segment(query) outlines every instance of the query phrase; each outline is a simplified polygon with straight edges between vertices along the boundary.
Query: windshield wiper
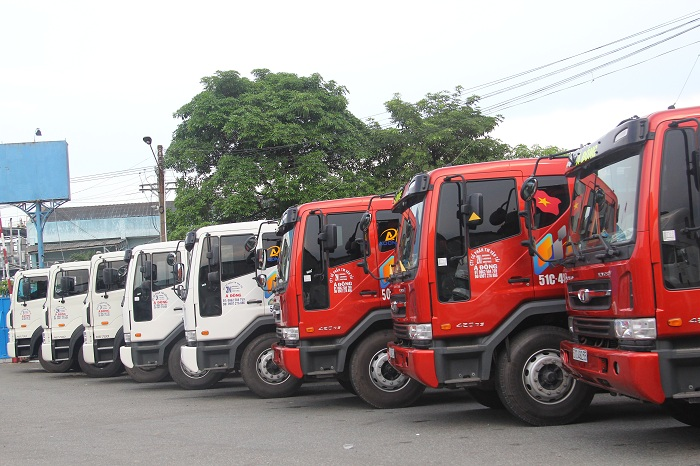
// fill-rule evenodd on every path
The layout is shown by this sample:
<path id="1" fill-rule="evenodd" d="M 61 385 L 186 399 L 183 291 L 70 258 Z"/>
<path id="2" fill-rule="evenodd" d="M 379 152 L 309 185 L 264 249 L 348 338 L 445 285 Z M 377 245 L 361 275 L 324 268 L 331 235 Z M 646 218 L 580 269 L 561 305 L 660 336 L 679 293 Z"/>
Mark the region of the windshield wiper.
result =
<path id="1" fill-rule="evenodd" d="M 620 255 L 620 250 L 613 246 L 607 241 L 606 237 L 600 234 L 595 234 L 585 239 L 588 240 L 599 239 L 605 248 L 605 254 L 598 254 L 594 256 L 597 259 L 603 261 L 607 258 L 611 258 Z"/>

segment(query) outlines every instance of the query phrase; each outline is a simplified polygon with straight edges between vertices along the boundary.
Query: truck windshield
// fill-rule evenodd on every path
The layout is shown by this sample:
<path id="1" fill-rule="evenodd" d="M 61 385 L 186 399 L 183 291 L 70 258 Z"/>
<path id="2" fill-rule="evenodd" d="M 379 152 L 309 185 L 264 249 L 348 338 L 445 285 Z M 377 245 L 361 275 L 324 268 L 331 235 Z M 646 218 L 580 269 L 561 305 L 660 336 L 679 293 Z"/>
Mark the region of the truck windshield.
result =
<path id="1" fill-rule="evenodd" d="M 288 282 L 291 267 L 291 257 L 294 233 L 294 229 L 291 229 L 284 234 L 281 241 L 279 253 L 278 270 L 278 274 L 277 289 L 285 289 Z"/>
<path id="2" fill-rule="evenodd" d="M 637 209 L 641 155 L 637 153 L 621 159 L 617 156 L 612 164 L 602 166 L 598 163 L 593 170 L 584 170 L 578 174 L 575 183 L 571 206 L 571 240 L 582 250 L 615 247 L 613 246 L 633 241 L 635 236 L 635 214 Z"/>
<path id="3" fill-rule="evenodd" d="M 396 263 L 395 272 L 400 273 L 408 272 L 412 276 L 414 275 L 419 263 L 419 254 L 420 240 L 425 202 L 425 196 L 421 201 L 413 205 L 402 213 L 398 243 L 396 251 Z"/>

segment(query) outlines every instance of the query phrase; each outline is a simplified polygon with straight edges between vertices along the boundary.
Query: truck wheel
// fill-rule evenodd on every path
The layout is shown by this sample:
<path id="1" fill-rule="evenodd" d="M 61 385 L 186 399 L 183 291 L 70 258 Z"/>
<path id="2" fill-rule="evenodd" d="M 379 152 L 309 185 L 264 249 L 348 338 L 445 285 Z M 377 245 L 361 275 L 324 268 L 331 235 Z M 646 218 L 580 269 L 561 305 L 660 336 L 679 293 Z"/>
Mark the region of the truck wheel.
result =
<path id="1" fill-rule="evenodd" d="M 157 383 L 166 380 L 169 376 L 168 366 L 157 366 L 159 367 L 147 368 L 141 368 L 135 367 L 131 368 L 125 367 L 125 370 L 130 377 L 136 382 L 141 383 Z"/>
<path id="2" fill-rule="evenodd" d="M 80 368 L 80 370 L 90 377 L 97 378 L 107 378 L 115 376 L 122 373 L 124 371 L 124 367 L 120 360 L 116 360 L 110 363 L 92 364 L 85 362 L 83 355 L 83 348 L 81 345 L 78 355 L 78 361 Z"/>
<path id="3" fill-rule="evenodd" d="M 391 331 L 383 330 L 371 334 L 361 341 L 353 353 L 350 360 L 350 378 L 355 391 L 360 398 L 375 408 L 396 408 L 409 406 L 415 402 L 425 390 L 425 386 L 396 370 L 388 361 L 387 344 L 393 337 Z"/>
<path id="4" fill-rule="evenodd" d="M 493 409 L 504 409 L 504 406 L 499 396 L 497 391 L 494 389 L 490 390 L 472 387 L 466 388 L 466 390 L 473 399 L 478 403 L 486 407 Z"/>
<path id="5" fill-rule="evenodd" d="M 357 395 L 351 381 L 349 376 L 346 371 L 337 376 L 336 379 L 338 382 L 345 390 L 354 395 Z"/>
<path id="6" fill-rule="evenodd" d="M 44 360 L 42 356 L 43 350 L 43 346 L 40 346 L 39 353 L 39 362 L 43 369 L 50 373 L 64 373 L 69 371 L 72 367 L 73 361 L 69 359 L 65 361 L 57 362 L 48 361 Z"/>
<path id="7" fill-rule="evenodd" d="M 700 404 L 692 404 L 685 401 L 672 399 L 668 399 L 664 402 L 663 406 L 667 413 L 680 422 L 695 427 L 700 427 Z"/>
<path id="8" fill-rule="evenodd" d="M 269 333 L 258 336 L 248 344 L 243 352 L 240 364 L 240 372 L 243 380 L 248 388 L 261 398 L 275 398 L 291 396 L 299 389 L 303 381 L 293 376 L 276 365 L 273 360 L 273 352 L 271 345 L 278 340 L 274 333 Z"/>
<path id="9" fill-rule="evenodd" d="M 181 347 L 187 343 L 184 337 L 175 343 L 170 352 L 168 359 L 168 366 L 169 373 L 173 380 L 182 388 L 190 390 L 205 389 L 210 388 L 224 377 L 225 371 L 206 371 L 190 372 L 181 362 Z"/>
<path id="10" fill-rule="evenodd" d="M 595 392 L 592 387 L 577 381 L 563 369 L 560 357 L 560 342 L 568 337 L 568 333 L 560 327 L 548 326 L 541 326 L 528 329 L 512 339 L 510 350 L 504 350 L 498 355 L 496 377 L 496 388 L 504 405 L 509 412 L 523 421 L 536 426 L 547 426 L 568 424 L 574 422 L 584 413 L 591 402 Z"/>

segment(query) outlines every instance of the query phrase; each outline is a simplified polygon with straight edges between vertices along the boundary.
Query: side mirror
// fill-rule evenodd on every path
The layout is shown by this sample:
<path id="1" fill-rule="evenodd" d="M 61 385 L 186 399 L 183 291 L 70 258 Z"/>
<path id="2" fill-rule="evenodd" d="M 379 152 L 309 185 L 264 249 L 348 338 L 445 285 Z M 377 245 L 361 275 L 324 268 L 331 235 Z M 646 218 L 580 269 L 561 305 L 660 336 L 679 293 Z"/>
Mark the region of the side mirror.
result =
<path id="1" fill-rule="evenodd" d="M 132 249 L 126 249 L 124 255 L 124 259 L 122 260 L 128 264 L 131 260 L 133 256 L 133 252 Z"/>
<path id="2" fill-rule="evenodd" d="M 371 223 L 372 217 L 372 216 L 371 212 L 365 212 L 361 218 L 359 224 L 359 228 L 365 233 L 369 231 L 369 227 Z"/>
<path id="3" fill-rule="evenodd" d="M 595 189 L 594 196 L 595 203 L 600 207 L 604 206 L 605 204 L 605 193 L 603 189 L 599 187 Z"/>
<path id="4" fill-rule="evenodd" d="M 268 279 L 266 274 L 260 274 L 255 277 L 255 280 L 258 287 L 264 290 L 267 290 L 267 279 Z"/>
<path id="5" fill-rule="evenodd" d="M 483 223 L 483 193 L 474 193 L 469 195 L 466 206 L 463 206 L 463 213 L 467 226 L 471 227 L 475 227 Z"/>
<path id="6" fill-rule="evenodd" d="M 168 265 L 172 267 L 173 266 L 177 263 L 177 255 L 174 253 L 172 252 L 168 254 L 166 261 Z"/>
<path id="7" fill-rule="evenodd" d="M 256 268 L 259 270 L 264 270 L 267 258 L 266 255 L 266 250 L 261 248 L 256 251 Z"/>
<path id="8" fill-rule="evenodd" d="M 29 300 L 31 293 L 31 285 L 30 280 L 26 278 L 22 280 L 21 292 L 23 300 L 25 301 Z"/>
<path id="9" fill-rule="evenodd" d="M 157 265 L 152 263 L 151 261 L 145 261 L 143 267 L 142 265 L 141 271 L 143 275 L 144 280 L 157 280 Z"/>
<path id="10" fill-rule="evenodd" d="M 175 282 L 179 284 L 183 282 L 184 280 L 184 266 L 182 263 L 178 263 L 174 265 L 174 272 Z"/>
<path id="11" fill-rule="evenodd" d="M 244 247 L 246 251 L 246 252 L 250 252 L 254 250 L 257 244 L 257 237 L 255 236 L 250 236 L 246 241 Z"/>
<path id="12" fill-rule="evenodd" d="M 538 188 L 538 182 L 537 178 L 531 177 L 525 181 L 521 187 L 520 194 L 521 199 L 526 202 L 530 202 L 533 198 Z"/>
<path id="13" fill-rule="evenodd" d="M 333 224 L 329 224 L 324 226 L 322 232 L 319 234 L 318 239 L 319 244 L 321 244 L 324 251 L 329 252 L 334 252 L 338 245 L 337 236 L 337 225 Z"/>
<path id="14" fill-rule="evenodd" d="M 102 279 L 105 286 L 108 287 L 115 285 L 119 282 L 119 271 L 114 268 L 105 268 L 102 272 Z"/>
<path id="15" fill-rule="evenodd" d="M 184 243 L 184 248 L 185 246 L 186 251 L 191 252 L 194 247 L 196 240 L 196 233 L 194 230 L 187 233 L 186 236 Z"/>

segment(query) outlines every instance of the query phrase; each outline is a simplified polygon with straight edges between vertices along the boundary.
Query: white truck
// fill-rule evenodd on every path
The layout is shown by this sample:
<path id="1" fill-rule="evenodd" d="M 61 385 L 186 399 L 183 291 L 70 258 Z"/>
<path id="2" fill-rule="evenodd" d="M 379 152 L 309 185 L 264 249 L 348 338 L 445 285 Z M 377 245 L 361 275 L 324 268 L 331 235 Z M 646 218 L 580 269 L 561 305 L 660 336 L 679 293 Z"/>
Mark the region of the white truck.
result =
<path id="1" fill-rule="evenodd" d="M 7 347 L 8 356 L 14 360 L 22 360 L 37 359 L 42 341 L 42 323 L 44 315 L 44 306 L 46 301 L 49 277 L 49 268 L 43 268 L 17 272 L 14 277 L 11 295 L 10 307 L 7 316 L 7 327 L 9 331 Z"/>
<path id="2" fill-rule="evenodd" d="M 43 339 L 39 361 L 46 371 L 55 373 L 66 372 L 72 368 L 76 370 L 80 368 L 79 355 L 83 340 L 83 331 L 82 318 L 85 300 L 89 284 L 90 261 L 79 261 L 52 265 L 49 270 L 48 293 L 44 312 L 43 333 Z"/>
<path id="3" fill-rule="evenodd" d="M 90 286 L 85 302 L 85 308 L 83 314 L 83 343 L 78 360 L 82 371 L 90 377 L 111 377 L 123 373 L 124 367 L 120 359 L 120 347 L 124 345 L 122 310 L 121 305 L 124 298 L 124 291 L 126 279 L 126 263 L 124 259 L 124 251 L 97 253 L 90 260 Z"/>
<path id="4" fill-rule="evenodd" d="M 206 371 L 223 376 L 227 372 L 239 370 L 246 385 L 255 393 L 264 397 L 286 396 L 298 388 L 301 381 L 282 370 L 273 362 L 272 343 L 277 341 L 275 324 L 270 304 L 273 295 L 256 284 L 256 244 L 264 242 L 270 246 L 268 277 L 275 273 L 279 239 L 275 234 L 276 222 L 256 221 L 205 227 L 188 233 L 185 240 L 185 247 L 188 252 L 189 271 L 186 283 L 184 323 L 186 343 L 180 350 L 182 364 L 191 372 Z"/>
<path id="5" fill-rule="evenodd" d="M 187 269 L 183 262 L 184 246 L 182 242 L 171 241 L 138 246 L 127 252 L 125 259 L 128 263 L 127 281 L 124 298 L 123 317 L 125 344 L 120 350 L 120 356 L 127 372 L 133 380 L 143 383 L 152 383 L 164 380 L 168 375 L 182 387 L 190 389 L 207 388 L 220 379 L 222 375 L 203 371 L 188 371 L 181 365 L 179 348 L 184 344 L 183 303 L 181 296 L 182 285 Z"/>

